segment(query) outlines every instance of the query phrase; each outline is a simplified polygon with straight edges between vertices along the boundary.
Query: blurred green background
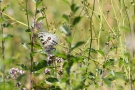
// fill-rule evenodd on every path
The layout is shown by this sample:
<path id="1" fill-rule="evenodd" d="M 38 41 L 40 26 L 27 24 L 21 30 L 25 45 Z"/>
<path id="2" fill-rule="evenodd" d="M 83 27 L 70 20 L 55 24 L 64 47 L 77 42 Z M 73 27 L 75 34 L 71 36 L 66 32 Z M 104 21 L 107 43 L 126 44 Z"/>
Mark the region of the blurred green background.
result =
<path id="1" fill-rule="evenodd" d="M 43 0 L 43 6 L 47 8 L 46 11 L 46 15 L 47 21 L 49 25 L 49 30 L 48 30 L 45 18 L 42 22 L 43 29 L 38 29 L 36 33 L 47 30 L 50 32 L 54 33 L 54 31 L 59 38 L 60 42 L 60 43 L 66 47 L 68 47 L 65 41 L 64 37 L 66 37 L 60 30 L 60 26 L 64 24 L 70 24 L 61 16 L 64 14 L 68 15 L 69 17 L 72 12 L 70 6 L 73 3 L 80 7 L 78 11 L 74 14 L 74 17 L 79 15 L 82 17 L 80 22 L 76 25 L 73 27 L 72 34 L 73 39 L 72 44 L 74 44 L 78 41 L 82 41 L 86 42 L 85 45 L 81 46 L 80 48 L 75 50 L 75 52 L 81 52 L 81 50 L 79 49 L 85 50 L 89 47 L 90 31 L 90 26 L 93 30 L 92 37 L 93 37 L 92 46 L 95 50 L 103 50 L 106 54 L 106 47 L 105 43 L 109 41 L 109 48 L 115 46 L 117 47 L 117 50 L 111 51 L 107 54 L 107 58 L 112 58 L 116 60 L 115 65 L 116 66 L 118 66 L 119 60 L 118 62 L 119 57 L 125 58 L 125 53 L 132 51 L 134 51 L 134 43 L 132 43 L 134 39 L 126 39 L 127 37 L 132 35 L 134 32 L 135 10 L 134 5 L 135 5 L 133 1 L 131 0 L 96 0 L 95 4 L 95 8 L 93 17 L 92 26 L 91 27 L 90 25 L 89 15 L 90 16 L 92 12 L 92 8 L 94 0 L 87 0 L 88 4 L 89 4 L 88 13 L 86 13 L 86 10 L 82 3 L 82 1 L 86 1 L 84 0 Z M 3 15 L 5 18 L 5 23 L 11 23 L 14 27 L 4 28 L 4 35 L 12 34 L 14 37 L 10 39 L 5 41 L 4 46 L 5 44 L 5 60 L 7 60 L 6 71 L 8 74 L 8 70 L 12 67 L 16 66 L 16 64 L 22 63 L 28 65 L 30 61 L 29 50 L 25 49 L 22 45 L 22 43 L 26 43 L 30 42 L 29 35 L 25 30 L 28 28 L 16 22 Z M 3 12 L 10 16 L 16 20 L 24 23 L 27 24 L 27 20 L 26 13 L 24 9 L 21 5 L 25 5 L 25 0 L 3 0 L 2 4 L 1 5 L 2 8 L 8 5 L 10 6 Z M 114 82 L 112 87 L 115 88 L 113 89 L 108 89 L 104 87 L 100 90 L 121 90 L 120 88 L 124 89 L 125 90 L 129 90 L 129 85 L 127 85 L 125 81 L 119 80 L 118 81 Z M 102 63 L 103 63 L 104 59 L 101 54 L 92 54 L 93 58 L 93 59 L 97 60 Z M 34 14 L 35 10 L 35 4 L 33 0 L 29 0 L 28 5 L 28 9 L 30 9 Z M 37 61 L 41 59 L 44 59 L 45 57 L 38 53 L 34 56 L 34 61 Z M 90 67 L 89 65 L 90 71 L 95 72 L 96 65 L 92 61 Z M 66 51 L 67 50 L 60 45 L 59 46 L 58 44 L 57 49 L 62 52 Z M 128 65 L 122 65 L 115 71 L 122 71 L 121 67 L 128 67 Z M 33 20 L 30 16 L 29 19 L 30 25 L 32 25 Z M 94 90 L 94 86 L 91 85 L 89 90 Z M 2 67 L 4 63 L 0 63 L 0 67 Z M 128 43 L 128 40 L 130 45 L 126 46 L 126 43 Z M 87 52 L 83 54 L 87 56 L 88 52 Z M 117 89 L 115 89 L 118 86 L 114 84 L 119 84 Z M 67 1 L 71 4 L 66 3 L 66 1 Z M 115 34 L 111 31 L 114 30 Z M 2 57 L 0 57 L 0 60 L 2 60 Z M 42 6 L 38 7 L 41 8 Z M 2 52 L 1 49 L 0 52 Z M 99 67 L 101 67 L 100 64 Z M 72 53 L 75 54 L 74 52 Z"/>

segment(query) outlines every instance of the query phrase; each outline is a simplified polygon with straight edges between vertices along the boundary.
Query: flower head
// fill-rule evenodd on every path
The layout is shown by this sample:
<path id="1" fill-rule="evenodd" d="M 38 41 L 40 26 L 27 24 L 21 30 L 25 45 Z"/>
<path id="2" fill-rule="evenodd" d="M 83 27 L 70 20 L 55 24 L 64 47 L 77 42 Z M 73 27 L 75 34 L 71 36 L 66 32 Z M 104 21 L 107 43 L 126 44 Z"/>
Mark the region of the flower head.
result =
<path id="1" fill-rule="evenodd" d="M 63 58 L 57 58 L 57 62 L 59 63 L 63 61 Z"/>
<path id="2" fill-rule="evenodd" d="M 22 70 L 17 69 L 19 68 L 11 68 L 9 72 L 10 76 L 15 79 L 19 77 L 19 76 L 24 74 L 24 71 Z"/>
<path id="3" fill-rule="evenodd" d="M 44 72 L 46 74 L 50 74 L 50 69 L 46 68 Z"/>

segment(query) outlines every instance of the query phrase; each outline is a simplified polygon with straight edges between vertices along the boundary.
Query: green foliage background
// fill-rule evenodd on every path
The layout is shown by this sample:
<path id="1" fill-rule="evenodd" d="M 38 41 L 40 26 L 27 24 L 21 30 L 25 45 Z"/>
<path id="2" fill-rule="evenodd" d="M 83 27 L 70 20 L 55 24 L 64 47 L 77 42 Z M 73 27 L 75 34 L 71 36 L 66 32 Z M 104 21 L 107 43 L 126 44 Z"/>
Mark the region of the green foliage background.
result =
<path id="1" fill-rule="evenodd" d="M 134 90 L 135 86 L 135 74 L 134 69 L 135 60 L 134 56 L 135 46 L 135 37 L 134 35 L 135 31 L 134 27 L 135 15 L 135 1 L 129 0 L 67 0 L 43 0 L 37 9 L 45 8 L 46 19 L 42 19 L 42 29 L 35 29 L 35 40 L 34 44 L 39 48 L 34 47 L 36 50 L 41 49 L 40 41 L 36 38 L 38 32 L 45 31 L 47 30 L 49 32 L 54 33 L 58 36 L 60 43 L 56 46 L 57 50 L 56 56 L 64 58 L 63 66 L 63 75 L 61 76 L 53 74 L 49 75 L 44 75 L 44 70 L 47 66 L 45 61 L 43 61 L 47 59 L 47 56 L 39 52 L 36 52 L 33 57 L 35 62 L 41 63 L 36 66 L 35 64 L 33 75 L 34 83 L 33 87 L 37 90 L 59 90 L 60 88 L 63 90 L 112 90 Z M 36 9 L 36 2 L 41 0 L 28 0 L 28 8 L 29 12 L 26 13 L 25 9 L 26 0 L 3 0 L 1 3 L 1 10 L 4 10 L 1 17 L 4 17 L 4 20 L 0 19 L 1 24 L 9 25 L 3 29 L 5 40 L 4 44 L 5 50 L 4 54 L 5 58 L 0 57 L 0 66 L 1 70 L 0 75 L 0 89 L 4 90 L 3 87 L 6 81 L 6 90 L 16 90 L 19 88 L 14 86 L 15 81 L 7 78 L 9 70 L 13 67 L 18 67 L 26 71 L 26 73 L 21 79 L 16 81 L 21 81 L 24 86 L 30 89 L 29 73 L 30 61 L 30 45 L 26 45 L 30 42 L 30 37 L 29 32 L 25 31 L 29 28 L 23 25 L 28 23 L 27 18 L 27 13 L 29 17 L 30 26 L 32 26 L 34 21 L 32 17 Z M 1 44 L 0 47 L 0 52 L 2 56 L 2 34 L 0 37 Z M 72 83 L 68 84 L 68 79 L 70 79 Z M 37 17 L 41 17 L 42 15 L 38 13 Z M 50 77 L 54 76 L 50 80 L 46 79 Z M 51 84 L 49 84 L 44 80 L 48 80 Z M 70 73 L 66 70 L 70 68 Z M 56 73 L 56 71 L 54 70 L 51 72 Z M 6 77 L 5 82 L 3 78 L 3 77 Z M 0 33 L 2 33 L 2 29 L 0 29 Z M 69 60 L 68 54 L 71 58 Z M 92 9 L 94 5 L 94 10 Z M 55 86 L 53 88 L 50 86 Z M 45 66 L 42 64 L 45 63 Z M 20 23 L 16 23 L 19 21 Z"/>

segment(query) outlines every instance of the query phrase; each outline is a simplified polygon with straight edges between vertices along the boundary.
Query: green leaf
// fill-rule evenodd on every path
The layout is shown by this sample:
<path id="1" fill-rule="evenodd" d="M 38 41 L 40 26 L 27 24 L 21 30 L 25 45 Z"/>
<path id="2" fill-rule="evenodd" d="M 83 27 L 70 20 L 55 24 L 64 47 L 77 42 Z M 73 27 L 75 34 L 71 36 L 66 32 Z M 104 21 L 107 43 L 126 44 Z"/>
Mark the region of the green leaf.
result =
<path id="1" fill-rule="evenodd" d="M 25 31 L 31 33 L 31 30 L 30 29 L 26 29 Z"/>
<path id="2" fill-rule="evenodd" d="M 111 80 L 104 78 L 103 79 L 104 83 L 109 86 L 111 86 Z"/>
<path id="3" fill-rule="evenodd" d="M 0 0 L 0 4 L 2 1 L 4 0 Z"/>
<path id="4" fill-rule="evenodd" d="M 67 55 L 63 53 L 57 52 L 53 53 L 56 55 L 54 56 L 60 57 L 64 59 L 68 58 L 67 57 Z"/>
<path id="5" fill-rule="evenodd" d="M 0 17 L 0 22 L 1 24 L 4 20 L 3 17 Z"/>
<path id="6" fill-rule="evenodd" d="M 41 46 L 40 45 L 35 43 L 34 46 L 35 49 L 41 49 Z"/>
<path id="7" fill-rule="evenodd" d="M 71 44 L 72 38 L 73 37 L 66 37 L 65 39 L 68 44 Z"/>
<path id="8" fill-rule="evenodd" d="M 72 24 L 74 26 L 78 23 L 80 23 L 78 22 L 82 19 L 81 18 L 80 16 L 76 17 L 75 17 Z"/>
<path id="9" fill-rule="evenodd" d="M 70 8 L 71 8 L 72 12 L 76 13 L 75 12 L 80 8 L 78 5 L 77 7 L 75 3 L 73 3 Z"/>
<path id="10" fill-rule="evenodd" d="M 125 55 L 124 60 L 125 63 L 129 63 L 130 59 L 130 54 L 128 53 L 124 53 L 124 57 Z"/>
<path id="11" fill-rule="evenodd" d="M 39 0 L 31 0 L 35 3 Z"/>
<path id="12" fill-rule="evenodd" d="M 33 47 L 36 49 L 42 49 L 40 45 L 36 43 L 34 43 Z M 29 46 L 30 48 L 32 44 L 31 42 L 26 44 Z"/>
<path id="13" fill-rule="evenodd" d="M 33 62 L 33 71 L 37 71 L 45 67 L 47 67 L 47 61 L 45 60 L 40 60 L 40 62 Z"/>
<path id="14" fill-rule="evenodd" d="M 24 64 L 17 64 L 17 66 L 19 66 L 24 70 L 28 70 L 28 67 Z"/>
<path id="15" fill-rule="evenodd" d="M 89 76 L 95 77 L 95 74 L 91 72 L 89 72 Z"/>
<path id="16" fill-rule="evenodd" d="M 34 28 L 35 26 L 34 22 L 31 23 L 31 28 Z"/>
<path id="17" fill-rule="evenodd" d="M 4 61 L 5 66 L 6 65 L 11 63 L 16 61 L 15 60 L 12 56 L 12 58 L 5 60 Z"/>
<path id="18" fill-rule="evenodd" d="M 56 86 L 52 86 L 48 89 L 51 90 L 62 90 L 60 87 L 55 85 Z M 43 89 L 43 90 L 47 90 L 48 88 L 47 89 Z"/>
<path id="19" fill-rule="evenodd" d="M 7 40 L 13 38 L 14 36 L 10 34 L 4 36 L 4 40 Z"/>
<path id="20" fill-rule="evenodd" d="M 26 49 L 30 50 L 30 49 L 27 43 L 21 43 L 22 46 Z"/>
<path id="21" fill-rule="evenodd" d="M 115 76 L 115 71 L 113 70 L 112 69 L 110 73 L 114 76 Z"/>
<path id="22" fill-rule="evenodd" d="M 61 16 L 68 22 L 69 22 L 69 18 L 68 15 L 64 14 Z"/>
<path id="23" fill-rule="evenodd" d="M 68 26 L 64 25 L 62 26 L 60 26 L 60 30 L 68 36 L 71 36 L 71 33 Z"/>
<path id="24" fill-rule="evenodd" d="M 37 52 L 34 52 L 30 53 L 30 56 L 34 57 L 36 53 Z"/>
<path id="25" fill-rule="evenodd" d="M 75 44 L 76 45 L 71 46 L 71 50 L 72 50 L 80 46 L 85 43 L 84 41 L 80 41 Z"/>
<path id="26" fill-rule="evenodd" d="M 9 27 L 14 27 L 10 24 L 12 23 L 5 23 L 2 25 L 4 28 Z"/>
<path id="27" fill-rule="evenodd" d="M 80 82 L 80 84 L 75 86 L 74 88 L 73 86 L 73 90 L 80 90 L 81 87 L 82 90 L 87 88 L 87 86 L 86 85 L 82 85 Z"/>
<path id="28" fill-rule="evenodd" d="M 73 3 L 70 8 L 71 8 L 71 9 L 74 13 L 74 9 L 76 5 L 77 4 Z"/>
<path id="29" fill-rule="evenodd" d="M 111 48 L 110 46 L 109 52 L 117 49 L 117 46 L 112 46 Z"/>
<path id="30" fill-rule="evenodd" d="M 39 17 L 36 22 L 40 22 L 39 21 L 44 19 L 46 17 Z"/>
<path id="31" fill-rule="evenodd" d="M 103 56 L 105 56 L 104 52 L 100 50 L 96 50 L 97 52 Z"/>
<path id="32" fill-rule="evenodd" d="M 126 26 L 121 26 L 120 28 L 126 31 L 131 32 L 130 28 Z"/>
<path id="33" fill-rule="evenodd" d="M 124 62 L 122 61 L 124 61 L 123 58 L 120 57 L 119 61 L 118 59 L 119 63 L 119 67 L 121 67 L 122 66 Z"/>
<path id="34" fill-rule="evenodd" d="M 2 13 L 3 12 L 10 6 L 8 5 L 6 6 L 2 9 Z"/>
<path id="35" fill-rule="evenodd" d="M 3 86 L 5 85 L 6 87 L 5 90 L 13 90 L 15 86 L 12 80 L 7 80 L 3 83 L 2 81 L 0 82 L 0 90 L 3 90 Z M 2 77 L 0 77 L 1 79 Z M 2 79 L 1 80 L 2 80 Z"/>
<path id="36" fill-rule="evenodd" d="M 71 55 L 70 56 L 71 61 L 73 61 L 73 63 L 80 62 L 84 61 L 83 60 L 83 57 L 79 56 L 81 57 L 78 56 L 78 57 Z"/>
<path id="37" fill-rule="evenodd" d="M 34 15 L 32 11 L 30 10 L 26 10 L 26 14 L 27 14 L 33 17 Z"/>
<path id="38" fill-rule="evenodd" d="M 91 51 L 89 52 L 96 53 L 98 52 L 93 48 L 89 48 L 87 49 Z"/>
<path id="39" fill-rule="evenodd" d="M 67 72 L 68 73 L 69 73 L 71 68 L 74 64 L 79 62 L 83 62 L 83 58 L 78 56 L 78 57 L 72 55 L 68 55 L 67 58 L 69 57 L 71 59 L 67 62 L 65 62 L 63 66 L 64 68 Z"/>
<path id="40" fill-rule="evenodd" d="M 36 7 L 38 7 L 42 2 L 43 1 L 40 1 L 36 2 Z"/>
<path id="41" fill-rule="evenodd" d="M 74 14 L 80 7 L 80 6 L 76 6 L 74 9 Z"/>
<path id="42" fill-rule="evenodd" d="M 90 80 L 95 80 L 96 77 L 94 73 L 90 71 L 88 75 Z"/>
<path id="43" fill-rule="evenodd" d="M 126 77 L 126 73 L 122 71 L 118 72 L 115 72 L 115 75 L 116 79 L 121 79 L 126 80 L 127 78 Z"/>
<path id="44" fill-rule="evenodd" d="M 62 0 L 69 5 L 70 5 L 69 1 L 67 0 Z"/>
<path id="45" fill-rule="evenodd" d="M 108 60 L 103 64 L 103 68 L 114 66 L 114 59 L 110 59 Z"/>
<path id="46" fill-rule="evenodd" d="M 48 81 L 52 83 L 57 82 L 58 82 L 58 79 L 53 77 L 50 77 L 45 80 Z"/>
<path id="47" fill-rule="evenodd" d="M 104 77 L 111 80 L 111 81 L 115 80 L 115 72 L 116 71 L 112 70 L 111 71 L 107 73 Z"/>
<path id="48" fill-rule="evenodd" d="M 99 74 L 100 76 L 103 72 L 102 69 L 98 68 L 96 70 Z"/>
<path id="49" fill-rule="evenodd" d="M 42 11 L 40 10 L 36 10 L 36 15 Z"/>

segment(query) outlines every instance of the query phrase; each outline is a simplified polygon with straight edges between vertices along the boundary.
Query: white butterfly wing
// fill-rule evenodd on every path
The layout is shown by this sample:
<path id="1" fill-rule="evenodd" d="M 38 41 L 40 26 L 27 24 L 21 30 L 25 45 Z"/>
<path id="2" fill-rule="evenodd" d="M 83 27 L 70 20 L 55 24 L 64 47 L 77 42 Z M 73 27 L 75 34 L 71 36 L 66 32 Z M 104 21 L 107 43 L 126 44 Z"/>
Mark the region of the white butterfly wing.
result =
<path id="1" fill-rule="evenodd" d="M 59 41 L 57 36 L 54 34 L 53 34 L 46 32 L 40 32 L 39 31 L 38 36 L 40 39 L 46 52 L 50 52 L 49 51 L 53 50 L 55 45 L 58 44 L 58 40 Z"/>
<path id="2" fill-rule="evenodd" d="M 47 35 L 49 39 L 50 36 L 50 40 L 48 42 L 49 45 L 56 46 L 54 45 L 58 44 L 58 40 L 59 41 L 57 36 L 54 34 L 51 34 Z"/>

